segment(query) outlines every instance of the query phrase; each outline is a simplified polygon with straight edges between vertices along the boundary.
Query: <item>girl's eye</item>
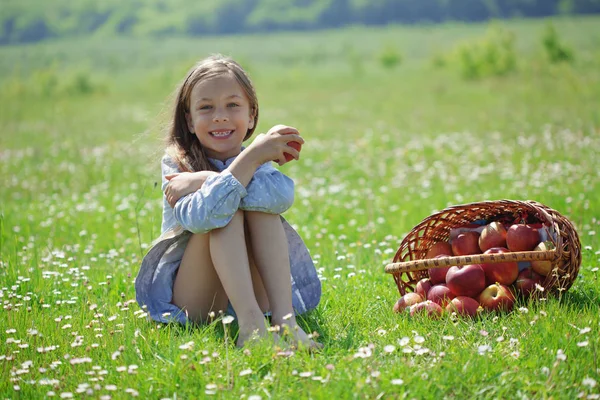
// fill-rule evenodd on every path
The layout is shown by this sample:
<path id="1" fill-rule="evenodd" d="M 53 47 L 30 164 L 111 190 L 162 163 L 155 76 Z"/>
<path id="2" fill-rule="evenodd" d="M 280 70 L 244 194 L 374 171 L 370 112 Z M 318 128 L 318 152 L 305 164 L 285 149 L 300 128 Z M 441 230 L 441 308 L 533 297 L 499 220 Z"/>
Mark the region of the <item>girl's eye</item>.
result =
<path id="1" fill-rule="evenodd" d="M 204 106 L 200 106 L 199 109 L 202 110 L 207 110 L 212 108 L 212 106 L 208 105 L 202 105 Z"/>
<path id="2" fill-rule="evenodd" d="M 229 102 L 228 107 L 239 107 L 239 104 L 235 103 L 230 103 Z"/>

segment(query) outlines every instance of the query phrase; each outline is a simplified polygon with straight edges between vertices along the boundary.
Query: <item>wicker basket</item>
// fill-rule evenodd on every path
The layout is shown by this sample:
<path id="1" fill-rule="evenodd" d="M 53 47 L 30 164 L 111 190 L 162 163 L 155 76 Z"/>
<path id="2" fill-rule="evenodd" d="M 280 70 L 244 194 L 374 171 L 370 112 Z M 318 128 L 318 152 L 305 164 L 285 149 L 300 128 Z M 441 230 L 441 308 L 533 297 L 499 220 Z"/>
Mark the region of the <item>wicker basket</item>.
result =
<path id="1" fill-rule="evenodd" d="M 552 271 L 542 283 L 546 292 L 555 293 L 569 289 L 577 276 L 581 262 L 581 245 L 578 234 L 569 220 L 556 211 L 538 202 L 530 201 L 498 200 L 473 203 L 449 207 L 426 218 L 411 230 L 401 243 L 392 263 L 385 266 L 385 272 L 392 274 L 401 295 L 414 290 L 416 284 L 420 279 L 428 277 L 427 269 L 457 265 L 461 265 L 515 261 L 552 260 Z M 513 223 L 542 223 L 549 233 L 549 240 L 553 242 L 556 250 L 522 252 L 424 259 L 427 252 L 434 243 L 449 240 L 451 229 L 461 227 L 474 222 L 483 220 L 487 222 L 498 221 Z"/>

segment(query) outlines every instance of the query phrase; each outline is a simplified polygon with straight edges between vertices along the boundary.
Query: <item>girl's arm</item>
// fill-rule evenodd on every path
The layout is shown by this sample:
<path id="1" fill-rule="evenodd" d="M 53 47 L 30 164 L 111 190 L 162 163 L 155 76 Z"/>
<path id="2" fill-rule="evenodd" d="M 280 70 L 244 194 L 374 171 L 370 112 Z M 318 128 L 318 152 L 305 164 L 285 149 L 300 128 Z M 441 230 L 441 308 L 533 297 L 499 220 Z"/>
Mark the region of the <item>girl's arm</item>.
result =
<path id="1" fill-rule="evenodd" d="M 198 172 L 191 172 L 173 173 L 164 176 L 168 182 L 168 184 L 164 190 L 164 192 L 167 201 L 171 207 L 174 207 L 178 200 L 183 197 L 200 189 L 208 177 L 219 174 L 214 171 L 200 171 Z"/>
<path id="2" fill-rule="evenodd" d="M 286 163 L 285 153 L 289 154 L 295 159 L 299 159 L 299 151 L 287 145 L 288 142 L 293 141 L 303 144 L 304 140 L 296 129 L 292 127 L 281 125 L 276 125 L 265 134 L 257 136 L 250 146 L 240 153 L 225 171 L 229 170 L 239 181 L 246 188 L 257 172 L 265 164 L 277 159 L 280 166 Z M 273 169 L 276 173 L 280 173 L 277 170 Z M 269 165 L 264 168 L 272 167 Z"/>
<path id="3" fill-rule="evenodd" d="M 258 135 L 254 142 L 240 154 L 228 168 L 246 188 L 248 194 L 241 202 L 240 209 L 248 211 L 259 211 L 274 214 L 280 214 L 287 210 L 292 204 L 294 199 L 294 182 L 272 166 L 271 161 L 277 159 L 280 166 L 286 163 L 285 153 L 291 154 L 294 159 L 299 159 L 299 151 L 287 145 L 291 140 L 303 145 L 304 141 L 296 128 L 283 125 L 276 125 L 265 134 Z"/>
<path id="4" fill-rule="evenodd" d="M 214 229 L 226 226 L 230 221 L 239 207 L 240 201 L 247 193 L 243 185 L 227 170 L 219 174 L 214 174 L 206 178 L 200 189 L 179 199 L 173 208 L 168 204 L 165 195 L 163 215 L 163 231 L 171 225 L 172 218 L 186 230 L 195 233 L 205 233 Z M 165 176 L 179 172 L 170 158 L 166 155 L 162 162 L 163 180 L 163 191 L 168 187 L 169 181 Z"/>
<path id="5" fill-rule="evenodd" d="M 272 166 L 270 162 L 260 166 L 256 171 L 252 179 L 246 188 L 247 192 L 247 196 L 242 199 L 240 205 L 240 209 L 247 211 L 257 211 L 272 214 L 281 214 L 292 206 L 294 199 L 294 181 Z"/>

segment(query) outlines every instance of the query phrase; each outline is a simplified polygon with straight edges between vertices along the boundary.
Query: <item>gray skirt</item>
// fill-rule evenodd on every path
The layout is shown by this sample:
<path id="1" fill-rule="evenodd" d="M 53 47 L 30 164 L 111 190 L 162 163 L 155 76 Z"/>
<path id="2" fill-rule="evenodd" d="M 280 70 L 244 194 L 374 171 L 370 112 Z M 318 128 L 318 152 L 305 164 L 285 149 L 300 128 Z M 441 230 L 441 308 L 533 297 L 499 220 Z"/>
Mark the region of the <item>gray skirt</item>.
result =
<path id="1" fill-rule="evenodd" d="M 154 243 L 143 259 L 137 276 L 135 280 L 136 300 L 141 307 L 146 310 L 150 318 L 156 321 L 165 323 L 172 322 L 178 322 L 185 325 L 188 321 L 186 313 L 172 303 L 174 281 L 187 244 L 192 233 L 179 227 L 167 231 Z M 298 234 L 282 216 L 281 218 L 288 243 L 291 272 L 292 298 L 293 307 L 296 314 L 301 314 L 313 309 L 318 305 L 321 295 L 321 283 L 319 279 L 312 259 L 306 246 Z"/>

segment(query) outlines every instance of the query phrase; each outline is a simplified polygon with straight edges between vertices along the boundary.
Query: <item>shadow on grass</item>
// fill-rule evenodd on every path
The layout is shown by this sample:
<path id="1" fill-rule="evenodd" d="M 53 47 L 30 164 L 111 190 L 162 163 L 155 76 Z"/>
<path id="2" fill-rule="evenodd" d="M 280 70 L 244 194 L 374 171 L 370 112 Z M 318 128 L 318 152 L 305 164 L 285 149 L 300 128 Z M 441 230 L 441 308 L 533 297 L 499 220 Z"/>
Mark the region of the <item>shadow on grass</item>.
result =
<path id="1" fill-rule="evenodd" d="M 570 290 L 564 293 L 560 299 L 560 303 L 569 307 L 573 309 L 580 310 L 587 310 L 592 307 L 597 308 L 600 304 L 600 299 L 598 293 L 596 293 L 591 289 L 586 289 Z"/>
<path id="2" fill-rule="evenodd" d="M 348 350 L 356 347 L 356 344 L 362 342 L 365 338 L 360 335 L 361 329 L 352 322 L 348 322 L 342 330 L 333 332 L 329 328 L 330 324 L 326 322 L 324 312 L 319 308 L 303 315 L 298 318 L 298 324 L 307 332 L 316 333 L 319 335 L 316 339 L 319 343 L 323 344 L 325 349 Z"/>

